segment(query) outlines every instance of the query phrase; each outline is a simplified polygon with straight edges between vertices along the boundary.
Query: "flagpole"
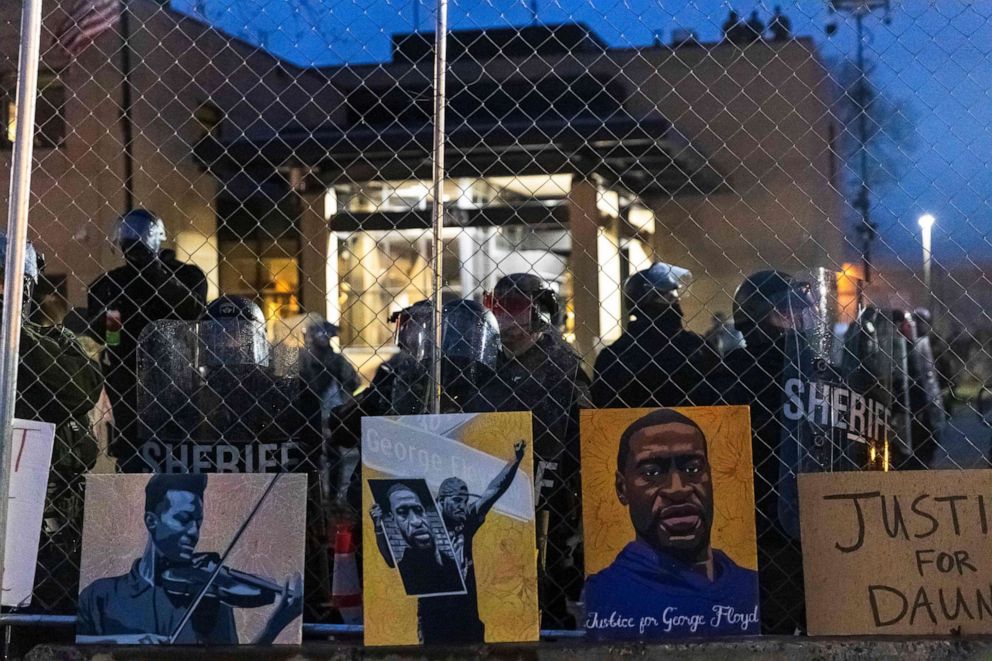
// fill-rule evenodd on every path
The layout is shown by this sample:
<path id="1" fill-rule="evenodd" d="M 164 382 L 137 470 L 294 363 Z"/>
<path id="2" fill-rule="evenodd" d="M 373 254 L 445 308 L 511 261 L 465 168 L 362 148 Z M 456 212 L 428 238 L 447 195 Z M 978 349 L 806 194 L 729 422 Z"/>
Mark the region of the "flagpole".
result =
<path id="1" fill-rule="evenodd" d="M 122 97 L 121 124 L 123 149 L 124 208 L 122 214 L 134 208 L 134 163 L 132 147 L 133 137 L 133 123 L 132 119 L 133 93 L 131 81 L 132 69 L 132 50 L 130 44 L 130 14 L 127 4 L 127 0 L 120 0 L 121 13 L 122 57 Z"/>
<path id="2" fill-rule="evenodd" d="M 3 354 L 0 358 L 0 457 L 0 568 L 5 567 L 5 547 L 7 536 L 8 503 L 10 482 L 10 448 L 12 440 L 21 326 L 23 313 L 24 275 L 30 195 L 31 168 L 33 152 L 40 46 L 42 0 L 23 0 L 16 104 L 16 133 L 13 147 L 7 228 L 7 247 L 4 271 L 2 326 L 0 333 Z M 0 591 L 4 577 L 0 571 Z"/>

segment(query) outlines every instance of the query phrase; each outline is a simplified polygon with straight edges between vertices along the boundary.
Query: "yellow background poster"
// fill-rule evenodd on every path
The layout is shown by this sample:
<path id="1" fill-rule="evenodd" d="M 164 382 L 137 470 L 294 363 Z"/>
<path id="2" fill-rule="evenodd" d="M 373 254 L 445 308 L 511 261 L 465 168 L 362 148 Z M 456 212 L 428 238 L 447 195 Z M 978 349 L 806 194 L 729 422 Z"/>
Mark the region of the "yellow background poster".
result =
<path id="1" fill-rule="evenodd" d="M 698 424 L 706 436 L 715 497 L 711 545 L 722 550 L 739 566 L 751 570 L 757 570 L 756 538 L 749 409 L 742 406 L 672 408 Z M 656 409 L 581 410 L 581 448 L 582 494 L 586 577 L 607 567 L 635 535 L 627 509 L 617 498 L 615 483 L 619 439 L 625 429 L 635 421 Z"/>
<path id="2" fill-rule="evenodd" d="M 389 567 L 377 547 L 375 528 L 368 510 L 374 502 L 368 480 L 388 478 L 424 478 L 436 500 L 440 481 L 451 476 L 466 480 L 473 500 L 514 456 L 514 444 L 522 440 L 527 446 L 509 492 L 498 500 L 475 535 L 472 544 L 477 585 L 479 617 L 484 624 L 486 643 L 537 641 L 539 628 L 533 483 L 532 426 L 530 413 L 488 413 L 363 419 L 363 556 L 365 639 L 367 645 L 418 645 L 418 597 L 407 595 L 399 571 Z"/>

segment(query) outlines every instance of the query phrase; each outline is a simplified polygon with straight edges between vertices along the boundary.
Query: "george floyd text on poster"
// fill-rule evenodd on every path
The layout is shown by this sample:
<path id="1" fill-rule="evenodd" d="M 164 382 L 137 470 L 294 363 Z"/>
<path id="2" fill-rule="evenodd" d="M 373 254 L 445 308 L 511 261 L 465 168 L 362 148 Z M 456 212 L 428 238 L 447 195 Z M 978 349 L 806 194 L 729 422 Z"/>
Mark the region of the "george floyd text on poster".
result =
<path id="1" fill-rule="evenodd" d="M 808 629 L 813 635 L 935 635 L 992 633 L 992 543 L 988 537 L 992 521 L 992 472 L 985 470 L 952 470 L 916 472 L 867 472 L 800 475 L 799 484 Z"/>
<path id="2" fill-rule="evenodd" d="M 299 644 L 302 634 L 304 546 L 307 477 L 295 474 L 126 474 L 118 475 L 91 475 L 87 477 L 77 628 L 78 643 L 221 645 L 254 644 Z"/>
<path id="3" fill-rule="evenodd" d="M 490 413 L 366 418 L 362 422 L 363 519 L 365 638 L 366 645 L 455 644 L 537 641 L 538 637 L 537 583 L 531 418 L 529 413 Z"/>
<path id="4" fill-rule="evenodd" d="M 749 412 L 746 407 L 699 407 L 671 409 L 584 410 L 581 415 L 583 529 L 585 534 L 584 628 L 593 640 L 665 639 L 759 634 L 759 607 Z"/>

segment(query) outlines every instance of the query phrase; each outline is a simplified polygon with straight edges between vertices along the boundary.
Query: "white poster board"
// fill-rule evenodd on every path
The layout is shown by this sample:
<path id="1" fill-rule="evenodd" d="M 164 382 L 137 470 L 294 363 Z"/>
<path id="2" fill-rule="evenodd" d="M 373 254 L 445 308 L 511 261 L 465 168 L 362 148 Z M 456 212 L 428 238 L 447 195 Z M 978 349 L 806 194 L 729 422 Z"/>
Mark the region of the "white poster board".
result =
<path id="1" fill-rule="evenodd" d="M 4 562 L 0 605 L 13 607 L 29 605 L 31 601 L 54 441 L 55 426 L 50 423 L 14 419 L 12 441 L 10 452 L 10 487 L 8 505 L 7 533 L 5 537 Z"/>

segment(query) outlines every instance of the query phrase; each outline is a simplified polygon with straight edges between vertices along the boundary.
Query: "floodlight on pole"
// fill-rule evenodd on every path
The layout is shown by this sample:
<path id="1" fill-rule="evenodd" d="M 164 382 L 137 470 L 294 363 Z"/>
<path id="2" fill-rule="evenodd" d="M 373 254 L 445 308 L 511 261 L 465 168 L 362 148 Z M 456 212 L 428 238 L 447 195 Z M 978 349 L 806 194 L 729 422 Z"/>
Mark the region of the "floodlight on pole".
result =
<path id="1" fill-rule="evenodd" d="M 870 215 L 871 207 L 869 181 L 868 143 L 869 139 L 868 116 L 868 86 L 864 53 L 865 39 L 864 18 L 876 11 L 883 12 L 883 22 L 888 24 L 890 19 L 890 0 L 827 0 L 826 5 L 829 13 L 847 13 L 855 19 L 857 43 L 856 60 L 858 78 L 853 97 L 857 110 L 857 127 L 859 171 L 859 187 L 853 203 L 854 208 L 858 210 L 860 217 L 860 222 L 856 231 L 861 245 L 863 275 L 865 284 L 872 282 L 872 247 L 877 235 L 877 228 Z M 838 23 L 831 21 L 826 27 L 827 37 L 836 34 Z"/>

